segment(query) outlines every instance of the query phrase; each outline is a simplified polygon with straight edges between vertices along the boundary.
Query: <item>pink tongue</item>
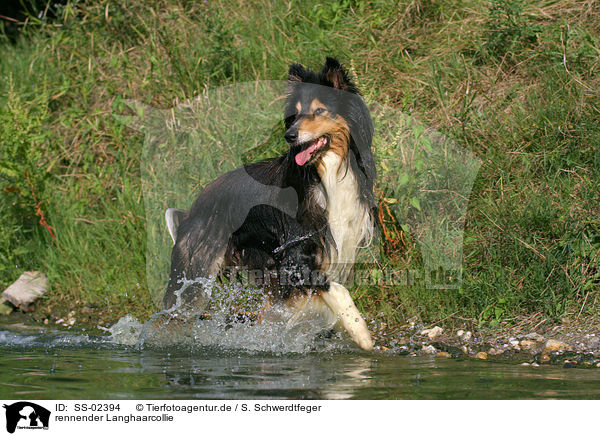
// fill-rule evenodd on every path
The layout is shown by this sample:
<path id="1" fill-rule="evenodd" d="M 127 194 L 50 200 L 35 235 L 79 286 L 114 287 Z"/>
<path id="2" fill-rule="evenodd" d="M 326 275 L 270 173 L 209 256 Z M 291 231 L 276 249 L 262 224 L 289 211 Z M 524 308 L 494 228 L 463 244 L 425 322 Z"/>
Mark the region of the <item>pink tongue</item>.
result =
<path id="1" fill-rule="evenodd" d="M 313 152 L 322 147 L 324 141 L 323 138 L 320 138 L 317 140 L 307 148 L 296 155 L 295 158 L 296 163 L 301 167 L 309 161 Z"/>

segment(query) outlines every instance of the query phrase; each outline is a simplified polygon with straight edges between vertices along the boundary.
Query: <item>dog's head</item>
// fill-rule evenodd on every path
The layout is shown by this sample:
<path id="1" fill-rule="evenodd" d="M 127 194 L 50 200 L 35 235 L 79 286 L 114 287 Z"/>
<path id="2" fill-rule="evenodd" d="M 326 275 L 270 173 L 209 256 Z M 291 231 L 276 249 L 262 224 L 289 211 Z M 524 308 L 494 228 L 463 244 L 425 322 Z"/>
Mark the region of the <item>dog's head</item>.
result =
<path id="1" fill-rule="evenodd" d="M 314 72 L 297 63 L 290 67 L 288 79 L 290 85 L 285 116 L 286 133 L 285 138 L 290 147 L 290 152 L 298 166 L 318 165 L 325 153 L 330 150 L 343 158 L 349 157 L 359 168 L 371 188 L 375 173 L 375 167 L 371 150 L 373 127 L 369 112 L 356 87 L 340 63 L 335 59 L 328 57 L 321 72 Z"/>

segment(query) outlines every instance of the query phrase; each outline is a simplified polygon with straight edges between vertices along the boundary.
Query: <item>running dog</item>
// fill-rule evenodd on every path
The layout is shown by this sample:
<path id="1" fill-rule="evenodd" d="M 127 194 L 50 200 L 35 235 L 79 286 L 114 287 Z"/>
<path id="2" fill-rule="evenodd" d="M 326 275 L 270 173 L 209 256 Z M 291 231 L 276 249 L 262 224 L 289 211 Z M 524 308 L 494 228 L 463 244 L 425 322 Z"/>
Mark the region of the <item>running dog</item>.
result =
<path id="1" fill-rule="evenodd" d="M 167 226 L 175 244 L 172 252 L 170 277 L 164 300 L 167 309 L 180 304 L 202 307 L 207 302 L 200 285 L 190 284 L 190 279 L 218 276 L 227 268 L 236 267 L 267 271 L 263 287 L 270 300 L 283 302 L 298 312 L 310 310 L 328 311 L 361 349 L 371 350 L 373 346 L 371 336 L 347 289 L 341 285 L 350 273 L 359 250 L 371 242 L 375 229 L 376 204 L 373 193 L 376 170 L 371 149 L 373 126 L 369 111 L 358 90 L 343 67 L 336 59 L 327 58 L 321 72 L 315 72 L 298 64 L 290 65 L 288 79 L 289 85 L 285 115 L 285 139 L 290 149 L 281 156 L 248 165 L 225 174 L 208 185 L 199 195 L 189 211 L 168 208 L 166 214 Z"/>

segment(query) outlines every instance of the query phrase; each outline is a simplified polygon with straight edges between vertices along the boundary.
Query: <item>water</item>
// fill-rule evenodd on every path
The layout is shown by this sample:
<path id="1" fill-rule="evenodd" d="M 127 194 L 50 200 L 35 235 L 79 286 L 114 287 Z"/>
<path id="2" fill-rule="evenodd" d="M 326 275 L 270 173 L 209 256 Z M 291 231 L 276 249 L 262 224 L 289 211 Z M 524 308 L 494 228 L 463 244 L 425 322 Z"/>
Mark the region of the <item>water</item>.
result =
<path id="1" fill-rule="evenodd" d="M 39 399 L 354 399 L 501 399 L 600 398 L 600 371 L 595 369 L 565 369 L 558 367 L 525 367 L 512 363 L 405 356 L 380 352 L 363 353 L 335 338 L 319 340 L 333 343 L 324 352 L 318 342 L 314 351 L 297 352 L 266 347 L 268 351 L 240 349 L 226 345 L 209 345 L 154 348 L 115 344 L 108 336 L 87 336 L 85 332 L 61 331 L 27 331 L 0 327 L 0 398 Z M 132 329 L 133 334 L 139 334 L 139 330 Z M 132 326 L 130 320 L 123 325 Z"/>

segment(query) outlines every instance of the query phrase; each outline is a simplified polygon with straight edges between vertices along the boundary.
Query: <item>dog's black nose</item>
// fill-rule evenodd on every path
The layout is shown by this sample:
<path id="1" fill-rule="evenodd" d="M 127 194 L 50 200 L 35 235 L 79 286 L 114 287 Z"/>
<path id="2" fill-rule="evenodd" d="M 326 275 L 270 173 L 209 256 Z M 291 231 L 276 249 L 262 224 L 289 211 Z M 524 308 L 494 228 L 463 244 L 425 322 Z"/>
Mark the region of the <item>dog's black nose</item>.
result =
<path id="1" fill-rule="evenodd" d="M 293 143 L 297 140 L 298 136 L 298 133 L 296 129 L 290 128 L 285 132 L 284 137 L 287 142 L 291 144 L 292 143 Z"/>

